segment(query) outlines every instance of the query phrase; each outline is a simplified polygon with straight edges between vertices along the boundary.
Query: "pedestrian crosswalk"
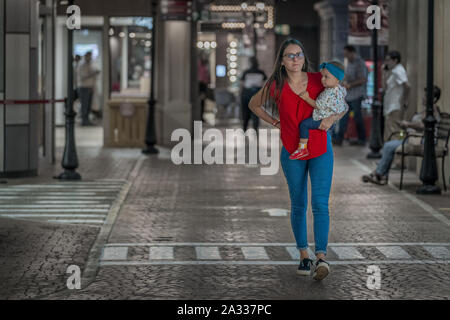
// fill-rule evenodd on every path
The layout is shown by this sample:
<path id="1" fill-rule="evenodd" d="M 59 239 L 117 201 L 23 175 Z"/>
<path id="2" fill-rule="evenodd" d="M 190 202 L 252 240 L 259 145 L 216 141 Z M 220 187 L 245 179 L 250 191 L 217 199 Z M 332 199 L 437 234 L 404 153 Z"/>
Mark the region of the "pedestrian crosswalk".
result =
<path id="1" fill-rule="evenodd" d="M 101 226 L 104 222 L 111 208 L 125 184 L 127 180 L 103 179 L 101 180 L 60 182 L 40 184 L 30 184 L 6 186 L 0 188 L 0 217 L 9 218 L 22 219 L 54 223 L 75 224 L 79 224 L 93 226 Z"/>
<path id="2" fill-rule="evenodd" d="M 276 265 L 297 264 L 300 257 L 299 252 L 294 243 L 172 243 L 111 243 L 104 246 L 100 264 L 104 266 L 113 265 L 180 265 L 201 264 Z M 327 258 L 331 264 L 406 263 L 450 263 L 450 243 L 422 243 L 332 243 L 328 245 Z M 309 257 L 314 258 L 314 250 L 308 247 Z M 135 255 L 134 251 L 145 251 L 145 254 Z M 229 256 L 230 248 L 234 248 L 233 253 Z M 187 258 L 194 255 L 195 259 Z"/>

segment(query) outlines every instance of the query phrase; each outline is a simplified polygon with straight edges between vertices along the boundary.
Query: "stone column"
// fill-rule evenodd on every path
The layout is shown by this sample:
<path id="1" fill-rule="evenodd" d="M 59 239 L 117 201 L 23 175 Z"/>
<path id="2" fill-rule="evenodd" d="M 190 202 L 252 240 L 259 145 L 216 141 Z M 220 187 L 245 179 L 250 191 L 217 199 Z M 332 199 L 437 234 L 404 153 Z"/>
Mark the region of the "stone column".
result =
<path id="1" fill-rule="evenodd" d="M 0 83 L 0 98 L 10 100 L 28 100 L 38 98 L 37 84 L 38 76 L 38 0 L 0 0 L 0 38 L 1 48 L 0 61 L 1 73 L 4 77 Z M 37 175 L 38 163 L 38 105 L 0 105 L 0 176 L 7 177 L 15 177 Z"/>
<path id="2" fill-rule="evenodd" d="M 155 121 L 157 137 L 157 144 L 168 147 L 175 145 L 177 142 L 171 142 L 171 135 L 174 130 L 179 128 L 183 128 L 192 132 L 191 127 L 192 119 L 191 86 L 196 84 L 191 84 L 191 68 L 196 67 L 191 65 L 191 22 L 185 21 L 163 21 L 158 17 L 157 25 L 156 68 L 156 98 L 157 102 L 155 110 Z"/>
<path id="3" fill-rule="evenodd" d="M 332 60 L 336 59 L 342 61 L 344 60 L 343 49 L 347 43 L 348 33 L 348 0 L 328 0 L 319 2 L 314 5 L 314 9 L 318 12 L 320 19 L 320 62 Z"/>

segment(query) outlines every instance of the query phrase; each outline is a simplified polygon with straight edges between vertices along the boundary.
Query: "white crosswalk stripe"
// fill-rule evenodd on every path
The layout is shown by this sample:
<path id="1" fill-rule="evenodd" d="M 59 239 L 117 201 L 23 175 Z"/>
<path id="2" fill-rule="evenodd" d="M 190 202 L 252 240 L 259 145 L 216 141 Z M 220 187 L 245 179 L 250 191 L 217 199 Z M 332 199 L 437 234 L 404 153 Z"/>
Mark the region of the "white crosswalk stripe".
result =
<path id="1" fill-rule="evenodd" d="M 114 201 L 117 197 L 125 184 L 127 180 L 97 180 L 93 181 L 83 181 L 78 183 L 68 182 L 28 185 L 15 185 L 0 188 L 0 217 L 22 219 L 55 223 L 80 224 L 94 226 L 99 226 L 103 224 Z"/>
<path id="2" fill-rule="evenodd" d="M 440 246 L 424 246 L 424 249 L 428 251 L 434 258 L 441 259 L 450 259 L 450 252 L 446 247 Z"/>
<path id="3" fill-rule="evenodd" d="M 269 259 L 269 258 L 264 247 L 242 247 L 241 249 L 244 255 L 245 259 L 250 260 L 264 260 Z"/>
<path id="4" fill-rule="evenodd" d="M 365 258 L 361 254 L 356 248 L 352 247 L 339 247 L 335 246 L 337 247 L 329 247 L 338 255 L 339 259 L 347 260 L 358 259 L 363 259 Z"/>
<path id="5" fill-rule="evenodd" d="M 126 247 L 108 247 L 104 248 L 103 253 L 102 260 L 126 260 L 127 258 L 128 252 L 128 248 Z"/>
<path id="6" fill-rule="evenodd" d="M 211 259 L 216 260 L 222 259 L 221 258 L 218 247 L 195 247 L 196 251 L 197 259 L 202 260 L 207 260 Z"/>
<path id="7" fill-rule="evenodd" d="M 386 257 L 389 259 L 411 259 L 412 257 L 403 249 L 399 246 L 377 246 L 376 248 Z"/>
<path id="8" fill-rule="evenodd" d="M 300 260 L 300 253 L 297 247 L 286 247 L 286 249 L 294 261 L 295 260 Z M 307 249 L 310 260 L 311 258 L 312 260 L 315 256 L 315 255 L 310 248 Z"/>
<path id="9" fill-rule="evenodd" d="M 170 260 L 174 259 L 174 248 L 172 247 L 151 247 L 150 250 L 150 255 L 149 253 L 150 260 Z"/>

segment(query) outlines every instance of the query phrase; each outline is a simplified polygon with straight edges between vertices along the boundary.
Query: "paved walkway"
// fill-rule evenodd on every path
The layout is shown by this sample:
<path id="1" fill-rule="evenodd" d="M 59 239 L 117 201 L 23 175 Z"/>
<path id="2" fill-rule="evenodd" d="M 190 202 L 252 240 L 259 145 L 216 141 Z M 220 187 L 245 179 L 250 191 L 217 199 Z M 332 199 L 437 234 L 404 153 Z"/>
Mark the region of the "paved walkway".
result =
<path id="1" fill-rule="evenodd" d="M 281 170 L 275 176 L 261 176 L 259 166 L 245 165 L 174 165 L 167 157 L 167 152 L 146 158 L 140 157 L 139 150 L 83 149 L 82 154 L 86 179 L 123 179 L 128 185 L 126 197 L 122 194 L 122 205 L 107 216 L 101 228 L 76 225 L 37 224 L 33 222 L 1 219 L 13 225 L 3 235 L 5 247 L 1 277 L 8 280 L 0 296 L 9 298 L 82 299 L 428 299 L 450 299 L 450 227 L 446 208 L 450 206 L 449 193 L 436 197 L 417 197 L 411 192 L 400 192 L 393 186 L 379 186 L 363 184 L 359 177 L 374 166 L 365 159 L 367 148 L 345 146 L 335 149 L 334 177 L 330 205 L 329 259 L 332 272 L 322 283 L 296 275 L 298 259 L 289 218 L 290 205 L 287 186 Z M 73 264 L 83 269 L 82 289 L 66 290 L 66 267 Z M 33 276 L 19 277 L 12 271 L 6 276 L 6 266 L 11 270 L 14 253 L 20 258 L 32 260 L 28 269 L 19 271 Z M 374 265 L 381 274 L 380 289 L 370 289 L 367 284 L 369 276 L 368 267 Z M 39 230 L 47 228 L 56 239 L 39 248 L 38 255 L 28 239 L 36 244 L 48 239 Z M 308 212 L 308 239 L 313 250 L 312 213 Z M 408 173 L 408 182 L 418 178 L 412 173 Z M 20 240 L 13 237 L 18 234 L 24 235 Z M 66 237 L 70 239 L 65 246 Z"/>

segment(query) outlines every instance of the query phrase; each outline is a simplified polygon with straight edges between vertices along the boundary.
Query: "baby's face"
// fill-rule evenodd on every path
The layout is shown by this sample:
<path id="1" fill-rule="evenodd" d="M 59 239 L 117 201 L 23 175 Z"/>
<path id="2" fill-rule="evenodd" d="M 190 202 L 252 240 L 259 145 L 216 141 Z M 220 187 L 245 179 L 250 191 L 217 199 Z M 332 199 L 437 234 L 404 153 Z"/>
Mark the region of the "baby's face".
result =
<path id="1" fill-rule="evenodd" d="M 321 70 L 322 77 L 321 80 L 323 86 L 327 88 L 331 88 L 335 87 L 339 84 L 339 80 L 334 76 L 326 69 L 325 68 Z"/>

